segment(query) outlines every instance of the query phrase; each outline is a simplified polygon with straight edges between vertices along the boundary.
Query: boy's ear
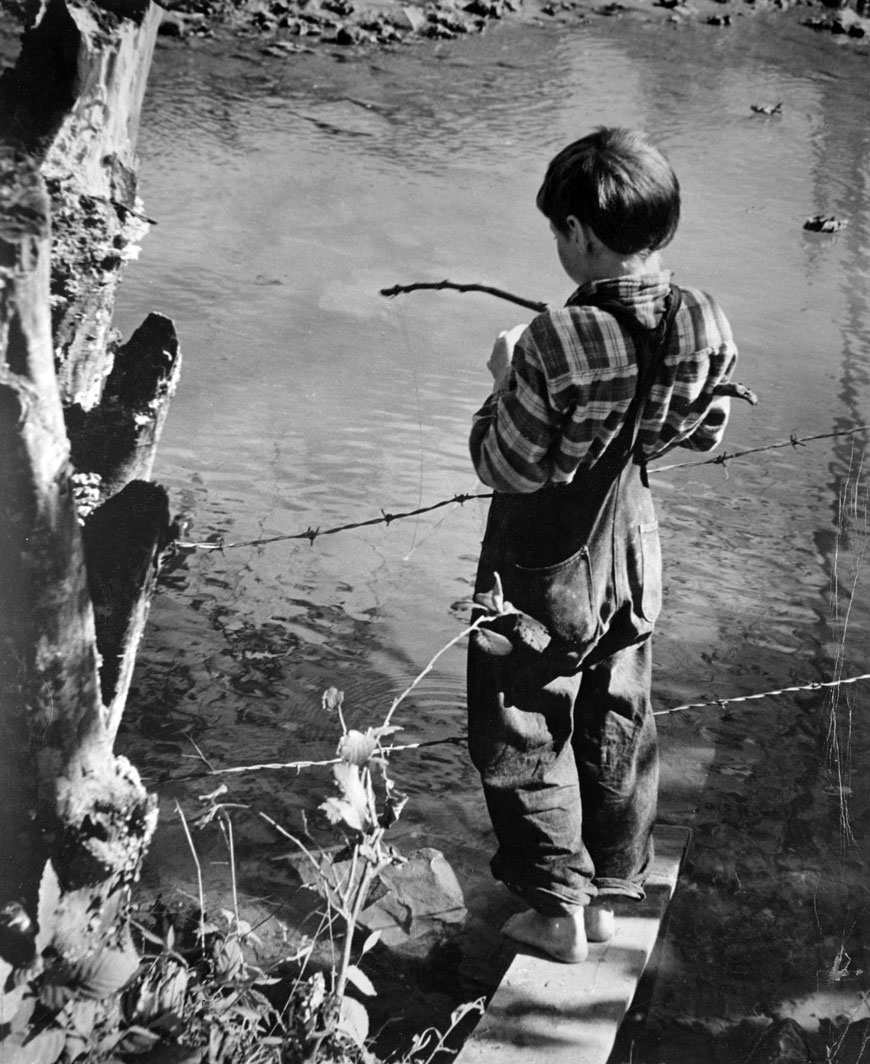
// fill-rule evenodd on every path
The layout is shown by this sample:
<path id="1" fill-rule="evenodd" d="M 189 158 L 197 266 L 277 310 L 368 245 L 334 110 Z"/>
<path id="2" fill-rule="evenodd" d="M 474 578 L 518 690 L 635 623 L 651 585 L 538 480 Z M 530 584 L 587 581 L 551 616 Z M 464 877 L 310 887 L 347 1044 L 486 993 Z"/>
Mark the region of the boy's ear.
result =
<path id="1" fill-rule="evenodd" d="M 582 222 L 574 215 L 569 215 L 566 221 L 566 226 L 569 237 L 576 242 L 579 247 L 591 251 L 599 241 L 590 227 Z"/>
<path id="2" fill-rule="evenodd" d="M 577 239 L 583 236 L 582 231 L 585 228 L 575 215 L 569 215 L 566 219 L 565 226 L 568 236 L 573 239 Z"/>

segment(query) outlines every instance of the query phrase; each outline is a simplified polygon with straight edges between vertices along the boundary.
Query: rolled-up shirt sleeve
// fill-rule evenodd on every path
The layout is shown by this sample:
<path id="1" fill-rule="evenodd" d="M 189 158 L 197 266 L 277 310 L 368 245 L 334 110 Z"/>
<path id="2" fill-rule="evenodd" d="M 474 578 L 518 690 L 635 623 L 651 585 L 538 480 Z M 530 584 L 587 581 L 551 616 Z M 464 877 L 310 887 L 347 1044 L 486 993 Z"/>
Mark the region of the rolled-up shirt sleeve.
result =
<path id="1" fill-rule="evenodd" d="M 678 442 L 680 446 L 694 451 L 705 452 L 715 449 L 722 442 L 730 414 L 730 398 L 717 398 L 711 403 L 702 419 L 689 435 Z"/>
<path id="2" fill-rule="evenodd" d="M 474 417 L 470 440 L 471 458 L 480 480 L 501 493 L 531 493 L 548 484 L 569 483 L 594 465 L 619 434 L 636 392 L 638 371 L 636 345 L 629 332 L 603 307 L 569 301 L 569 306 L 537 315 L 515 345 L 508 390 L 491 395 Z M 671 343 L 645 400 L 636 443 L 648 462 L 679 446 L 700 452 L 713 450 L 722 441 L 730 413 L 730 399 L 716 394 L 717 387 L 730 381 L 738 357 L 728 322 L 715 300 L 704 292 L 683 287 L 683 303 Z M 652 281 L 627 279 L 599 282 L 603 293 L 619 296 L 629 303 L 632 293 L 647 291 L 650 301 L 663 299 L 670 282 L 656 275 Z M 643 322 L 648 329 L 654 320 L 648 312 Z"/>
<path id="3" fill-rule="evenodd" d="M 716 348 L 697 353 L 693 362 L 683 365 L 671 392 L 658 443 L 647 450 L 648 459 L 658 458 L 677 446 L 698 452 L 712 451 L 722 442 L 730 415 L 731 402 L 729 397 L 715 396 L 717 386 L 730 382 L 737 360 L 737 351 L 730 337 Z"/>
<path id="4" fill-rule="evenodd" d="M 527 330 L 515 347 L 508 390 L 490 396 L 479 411 L 474 415 L 470 439 L 471 457 L 478 476 L 484 483 L 498 491 L 509 493 L 531 493 L 547 483 L 550 475 L 549 454 L 559 435 L 560 414 L 552 406 L 544 373 L 536 347 Z"/>

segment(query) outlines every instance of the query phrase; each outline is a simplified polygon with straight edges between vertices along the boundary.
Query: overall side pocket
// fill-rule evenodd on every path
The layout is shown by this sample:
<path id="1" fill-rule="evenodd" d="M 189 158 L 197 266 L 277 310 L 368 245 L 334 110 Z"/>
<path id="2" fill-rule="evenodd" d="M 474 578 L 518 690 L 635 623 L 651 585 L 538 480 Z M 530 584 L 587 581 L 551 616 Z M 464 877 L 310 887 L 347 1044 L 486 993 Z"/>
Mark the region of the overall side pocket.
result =
<path id="1" fill-rule="evenodd" d="M 640 571 L 635 577 L 638 586 L 635 601 L 639 603 L 639 611 L 642 618 L 651 623 L 655 622 L 661 610 L 662 602 L 662 563 L 658 521 L 654 519 L 651 523 L 639 525 L 640 551 Z"/>

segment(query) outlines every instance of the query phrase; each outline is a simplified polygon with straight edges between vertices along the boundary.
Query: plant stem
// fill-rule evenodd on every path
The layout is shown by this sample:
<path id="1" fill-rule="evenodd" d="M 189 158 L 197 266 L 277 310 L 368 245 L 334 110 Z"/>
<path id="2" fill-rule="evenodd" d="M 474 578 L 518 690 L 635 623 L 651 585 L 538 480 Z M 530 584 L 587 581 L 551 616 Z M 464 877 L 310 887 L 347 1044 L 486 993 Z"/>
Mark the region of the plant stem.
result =
<path id="1" fill-rule="evenodd" d="M 349 917 L 346 921 L 345 937 L 337 983 L 335 992 L 340 1001 L 344 996 L 347 980 L 347 972 L 350 965 L 354 931 L 375 874 L 375 869 L 369 860 L 365 858 L 365 866 Z"/>
<path id="2" fill-rule="evenodd" d="M 199 907 L 199 929 L 200 945 L 204 950 L 205 942 L 204 890 L 201 866 L 188 826 L 186 819 L 179 803 L 176 801 L 176 808 L 180 817 L 187 840 L 196 868 L 198 885 Z"/>
<path id="3" fill-rule="evenodd" d="M 485 613 L 440 649 L 406 689 L 393 702 L 384 721 L 384 727 L 388 726 L 394 712 L 398 706 L 414 689 L 431 670 L 435 664 L 446 651 L 479 628 L 482 623 L 488 618 Z"/>

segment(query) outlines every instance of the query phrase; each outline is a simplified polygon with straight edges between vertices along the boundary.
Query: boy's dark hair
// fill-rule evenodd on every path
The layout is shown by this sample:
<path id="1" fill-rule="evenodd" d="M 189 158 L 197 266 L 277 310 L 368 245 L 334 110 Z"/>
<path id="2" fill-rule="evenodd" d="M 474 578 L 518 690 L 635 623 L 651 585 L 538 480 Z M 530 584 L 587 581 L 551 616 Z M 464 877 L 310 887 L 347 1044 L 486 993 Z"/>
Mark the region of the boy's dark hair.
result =
<path id="1" fill-rule="evenodd" d="M 650 144 L 643 133 L 629 129 L 600 127 L 593 133 L 565 147 L 551 161 L 536 200 L 537 206 L 559 231 L 566 232 L 568 216 L 573 215 L 593 232 L 610 250 L 626 255 L 663 248 L 675 236 L 680 214 L 680 190 L 677 178 L 664 156 Z"/>

